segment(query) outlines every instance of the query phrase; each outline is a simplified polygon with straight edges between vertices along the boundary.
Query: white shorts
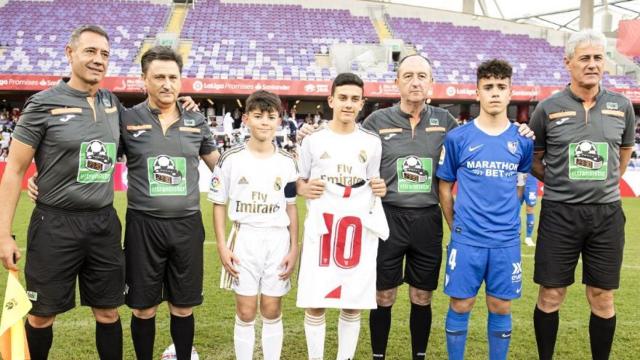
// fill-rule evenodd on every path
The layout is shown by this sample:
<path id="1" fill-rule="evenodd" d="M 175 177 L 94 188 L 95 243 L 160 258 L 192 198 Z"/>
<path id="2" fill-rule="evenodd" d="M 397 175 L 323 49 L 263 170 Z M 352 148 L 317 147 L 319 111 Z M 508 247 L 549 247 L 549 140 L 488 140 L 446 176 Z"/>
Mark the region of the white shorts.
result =
<path id="1" fill-rule="evenodd" d="M 227 245 L 239 260 L 237 267 L 239 274 L 238 279 L 232 279 L 222 267 L 221 282 L 220 287 L 233 289 L 236 294 L 244 296 L 255 296 L 259 294 L 275 297 L 280 297 L 288 293 L 291 287 L 290 279 L 282 280 L 278 276 L 285 269 L 279 265 L 290 250 L 290 239 L 288 227 L 253 227 L 246 224 L 235 224 L 233 226 L 228 238 Z"/>

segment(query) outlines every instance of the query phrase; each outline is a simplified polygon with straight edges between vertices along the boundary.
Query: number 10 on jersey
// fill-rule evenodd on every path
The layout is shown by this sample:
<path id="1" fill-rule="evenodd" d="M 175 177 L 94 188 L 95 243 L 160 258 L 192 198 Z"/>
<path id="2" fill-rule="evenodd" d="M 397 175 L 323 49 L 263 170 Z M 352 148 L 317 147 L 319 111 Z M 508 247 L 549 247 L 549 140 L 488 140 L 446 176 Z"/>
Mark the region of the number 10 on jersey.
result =
<path id="1" fill-rule="evenodd" d="M 341 268 L 348 269 L 356 267 L 360 263 L 362 232 L 362 223 L 360 218 L 353 216 L 348 216 L 337 218 L 333 214 L 327 213 L 323 213 L 323 217 L 327 228 L 329 232 L 321 236 L 319 266 L 326 267 L 330 266 L 332 257 L 335 264 Z"/>

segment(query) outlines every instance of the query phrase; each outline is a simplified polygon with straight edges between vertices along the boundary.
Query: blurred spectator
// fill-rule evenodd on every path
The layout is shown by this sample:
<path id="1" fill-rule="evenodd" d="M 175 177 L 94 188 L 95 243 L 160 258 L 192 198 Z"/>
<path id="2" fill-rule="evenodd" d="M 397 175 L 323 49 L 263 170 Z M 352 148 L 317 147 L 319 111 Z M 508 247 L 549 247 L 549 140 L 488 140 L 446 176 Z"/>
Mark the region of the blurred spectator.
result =
<path id="1" fill-rule="evenodd" d="M 233 120 L 233 129 L 239 129 L 241 125 L 242 121 L 242 113 L 240 109 L 238 108 L 236 108 L 233 112 L 232 116 Z"/>

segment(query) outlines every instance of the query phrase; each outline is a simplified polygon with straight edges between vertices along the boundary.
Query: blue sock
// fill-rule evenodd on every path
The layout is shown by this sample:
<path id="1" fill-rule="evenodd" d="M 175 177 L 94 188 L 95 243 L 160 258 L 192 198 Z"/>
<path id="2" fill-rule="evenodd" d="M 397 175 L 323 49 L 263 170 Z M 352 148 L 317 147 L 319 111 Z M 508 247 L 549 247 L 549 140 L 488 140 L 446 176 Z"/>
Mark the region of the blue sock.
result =
<path id="1" fill-rule="evenodd" d="M 533 229 L 534 231 L 535 218 L 535 214 L 527 214 L 526 220 L 527 218 L 526 226 L 527 224 L 526 231 L 526 237 L 532 237 Z"/>
<path id="2" fill-rule="evenodd" d="M 464 360 L 464 355 L 466 343 L 468 326 L 470 313 L 458 313 L 449 308 L 446 319 L 445 324 L 446 337 L 449 360 Z"/>
<path id="3" fill-rule="evenodd" d="M 488 329 L 489 351 L 489 360 L 505 360 L 507 357 L 511 337 L 512 323 L 512 319 L 511 314 L 503 315 L 496 314 L 489 312 L 488 319 Z"/>

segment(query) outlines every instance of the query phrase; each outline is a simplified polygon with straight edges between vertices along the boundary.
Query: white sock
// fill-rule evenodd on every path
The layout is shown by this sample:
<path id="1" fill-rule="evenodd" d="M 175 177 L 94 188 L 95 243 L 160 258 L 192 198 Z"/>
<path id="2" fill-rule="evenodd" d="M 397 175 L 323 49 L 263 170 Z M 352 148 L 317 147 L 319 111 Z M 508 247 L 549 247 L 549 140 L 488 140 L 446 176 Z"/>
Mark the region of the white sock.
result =
<path id="1" fill-rule="evenodd" d="M 337 360 L 349 360 L 354 358 L 359 336 L 361 321 L 361 317 L 360 312 L 352 315 L 341 310 L 338 325 L 338 351 Z"/>
<path id="2" fill-rule="evenodd" d="M 325 318 L 324 314 L 316 317 L 305 312 L 304 326 L 307 345 L 309 360 L 322 360 L 324 355 L 324 346 L 326 327 Z"/>
<path id="3" fill-rule="evenodd" d="M 280 360 L 283 340 L 283 326 L 282 317 L 281 315 L 274 319 L 270 319 L 262 318 L 262 347 L 264 360 Z"/>
<path id="4" fill-rule="evenodd" d="M 234 343 L 236 358 L 238 360 L 252 360 L 255 340 L 255 320 L 250 322 L 243 322 L 236 314 L 234 330 Z"/>

